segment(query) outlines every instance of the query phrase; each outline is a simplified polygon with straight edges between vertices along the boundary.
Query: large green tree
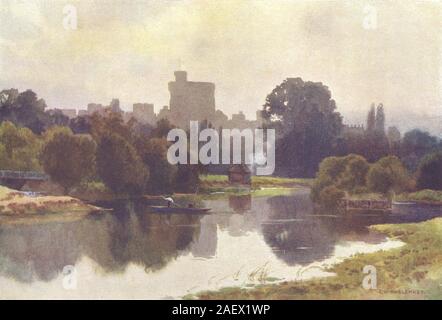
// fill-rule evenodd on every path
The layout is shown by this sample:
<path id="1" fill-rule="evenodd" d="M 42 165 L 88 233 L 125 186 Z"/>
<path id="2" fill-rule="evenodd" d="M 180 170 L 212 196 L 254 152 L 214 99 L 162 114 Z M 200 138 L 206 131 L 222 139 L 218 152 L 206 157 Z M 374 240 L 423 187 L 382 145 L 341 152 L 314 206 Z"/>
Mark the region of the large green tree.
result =
<path id="1" fill-rule="evenodd" d="M 403 138 L 401 142 L 400 151 L 401 159 L 405 164 L 409 170 L 414 171 L 418 168 L 419 163 L 422 158 L 429 153 L 433 152 L 442 147 L 437 137 L 433 136 L 427 132 L 418 129 L 414 129 L 405 133 Z"/>
<path id="2" fill-rule="evenodd" d="M 46 112 L 46 104 L 44 100 L 38 98 L 36 93 L 31 90 L 20 92 L 16 89 L 8 89 L 0 92 L 0 122 L 5 121 L 10 121 L 17 125 L 29 128 L 35 133 L 41 134 L 45 129 L 54 124 L 65 125 L 67 124 L 69 119 L 58 111 L 54 111 L 54 110 Z"/>
<path id="3" fill-rule="evenodd" d="M 95 157 L 96 143 L 88 136 L 73 135 L 72 133 L 64 131 L 59 131 L 50 137 L 43 147 L 41 158 L 42 165 L 46 173 L 49 174 L 53 181 L 58 183 L 63 187 L 66 194 L 74 187 L 78 185 L 85 179 L 93 175 L 95 168 Z"/>
<path id="4" fill-rule="evenodd" d="M 146 187 L 146 191 L 150 194 L 163 194 L 172 193 L 174 190 L 174 186 L 177 170 L 177 166 L 172 165 L 168 162 L 167 157 L 168 141 L 164 138 L 152 138 L 150 139 L 141 139 L 137 145 L 137 149 L 144 163 L 149 167 L 150 175 Z"/>
<path id="5" fill-rule="evenodd" d="M 42 143 L 42 140 L 29 129 L 22 127 L 18 127 L 8 121 L 0 123 L 0 169 L 35 171 L 39 171 L 41 168 L 38 159 L 38 155 L 40 151 Z"/>
<path id="6" fill-rule="evenodd" d="M 102 136 L 99 142 L 97 150 L 97 171 L 99 176 L 109 189 L 116 193 L 134 194 L 138 194 L 144 191 L 144 188 L 149 178 L 149 168 L 143 162 L 133 145 L 124 138 L 118 134 L 114 133 L 108 135 Z"/>
<path id="7" fill-rule="evenodd" d="M 267 121 L 266 125 L 276 129 L 277 136 L 276 155 L 276 173 L 292 176 L 307 177 L 313 177 L 321 160 L 332 154 L 338 136 L 342 128 L 342 118 L 336 111 L 335 101 L 331 97 L 331 92 L 324 84 L 315 82 L 305 82 L 300 78 L 288 78 L 279 85 L 267 96 L 262 115 Z"/>
<path id="8" fill-rule="evenodd" d="M 420 189 L 425 189 L 442 190 L 442 152 L 437 152 L 426 155 L 421 161 L 418 168 L 417 187 Z"/>

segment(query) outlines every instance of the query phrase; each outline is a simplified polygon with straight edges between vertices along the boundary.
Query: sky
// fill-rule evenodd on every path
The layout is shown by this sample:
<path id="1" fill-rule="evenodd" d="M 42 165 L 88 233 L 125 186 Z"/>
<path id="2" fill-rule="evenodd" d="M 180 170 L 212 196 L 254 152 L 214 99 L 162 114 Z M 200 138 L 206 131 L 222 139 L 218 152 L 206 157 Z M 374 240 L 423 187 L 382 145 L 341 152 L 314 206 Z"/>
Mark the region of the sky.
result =
<path id="1" fill-rule="evenodd" d="M 306 81 L 321 82 L 328 86 L 346 124 L 363 124 L 369 107 L 372 102 L 385 104 L 388 125 L 397 125 L 402 131 L 416 126 L 425 127 L 435 133 L 442 133 L 442 1 L 306 1 L 284 0 L 222 0 L 74 1 L 40 1 L 0 0 L 0 88 L 32 89 L 52 108 L 68 108 L 85 109 L 89 102 L 108 104 L 112 98 L 119 98 L 123 109 L 131 110 L 133 102 L 153 102 L 157 111 L 170 100 L 166 82 L 173 81 L 173 70 L 187 70 L 189 80 L 215 82 L 216 106 L 229 115 L 241 110 L 251 119 L 274 87 L 288 77 L 300 77 Z M 66 19 L 73 17 L 66 5 L 71 5 L 76 9 L 77 29 L 65 28 Z"/>

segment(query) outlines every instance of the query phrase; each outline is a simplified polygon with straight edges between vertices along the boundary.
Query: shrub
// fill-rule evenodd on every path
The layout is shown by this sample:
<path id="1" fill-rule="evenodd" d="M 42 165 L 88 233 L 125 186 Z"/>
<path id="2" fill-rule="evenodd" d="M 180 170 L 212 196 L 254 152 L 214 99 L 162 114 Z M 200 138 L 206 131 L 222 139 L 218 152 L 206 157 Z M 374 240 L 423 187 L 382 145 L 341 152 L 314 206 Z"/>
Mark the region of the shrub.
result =
<path id="1" fill-rule="evenodd" d="M 417 187 L 420 189 L 425 189 L 442 190 L 442 152 L 437 152 L 428 155 L 423 158 L 419 165 L 417 179 Z"/>
<path id="2" fill-rule="evenodd" d="M 367 184 L 370 191 L 386 194 L 390 192 L 402 192 L 411 188 L 412 182 L 407 170 L 399 159 L 394 156 L 389 156 L 382 158 L 370 167 L 367 177 Z"/>

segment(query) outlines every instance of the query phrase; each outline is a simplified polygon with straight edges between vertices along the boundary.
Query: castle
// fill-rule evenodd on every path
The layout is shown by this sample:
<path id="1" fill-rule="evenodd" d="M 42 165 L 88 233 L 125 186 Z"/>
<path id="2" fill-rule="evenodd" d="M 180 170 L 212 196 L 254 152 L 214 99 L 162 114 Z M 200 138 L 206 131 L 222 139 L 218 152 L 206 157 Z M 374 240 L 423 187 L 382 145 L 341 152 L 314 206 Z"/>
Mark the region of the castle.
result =
<path id="1" fill-rule="evenodd" d="M 262 122 L 261 113 L 260 109 L 256 112 L 257 116 L 257 121 L 247 120 L 242 111 L 236 114 L 233 114 L 231 119 L 220 110 L 216 109 L 215 98 L 215 84 L 210 82 L 200 82 L 188 81 L 186 71 L 174 71 L 175 81 L 169 81 L 168 86 L 170 97 L 169 106 L 164 106 L 157 115 L 154 111 L 154 105 L 149 103 L 134 103 L 132 112 L 126 112 L 120 109 L 119 99 L 113 99 L 109 106 L 95 103 L 89 103 L 86 110 L 79 110 L 77 114 L 76 109 L 58 109 L 65 115 L 70 118 L 74 118 L 80 116 L 92 115 L 94 113 L 101 113 L 108 109 L 122 114 L 126 122 L 133 118 L 144 124 L 155 125 L 159 119 L 167 119 L 173 124 L 182 128 L 188 128 L 189 124 L 191 120 L 203 122 L 206 121 L 214 128 L 256 128 L 260 126 Z"/>

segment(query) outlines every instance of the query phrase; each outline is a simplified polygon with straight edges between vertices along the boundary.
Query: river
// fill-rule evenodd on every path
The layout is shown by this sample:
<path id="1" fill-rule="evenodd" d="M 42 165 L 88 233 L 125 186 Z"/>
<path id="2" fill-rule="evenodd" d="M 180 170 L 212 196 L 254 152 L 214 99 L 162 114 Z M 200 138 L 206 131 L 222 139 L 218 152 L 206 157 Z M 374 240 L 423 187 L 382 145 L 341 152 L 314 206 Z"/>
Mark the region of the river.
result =
<path id="1" fill-rule="evenodd" d="M 65 299 L 176 299 L 196 292 L 234 286 L 251 287 L 259 284 L 332 275 L 323 269 L 358 252 L 370 252 L 402 246 L 400 241 L 388 239 L 382 234 L 370 232 L 367 227 L 373 224 L 423 221 L 442 214 L 441 208 L 409 206 L 400 206 L 390 215 L 354 216 L 346 217 L 314 212 L 306 190 L 287 196 L 266 197 L 234 196 L 218 200 L 207 200 L 202 204 L 211 208 L 213 213 L 208 215 L 161 214 L 150 213 L 144 204 L 135 202 L 119 202 L 112 204 L 114 211 L 66 221 L 0 226 L 0 298 Z"/>

